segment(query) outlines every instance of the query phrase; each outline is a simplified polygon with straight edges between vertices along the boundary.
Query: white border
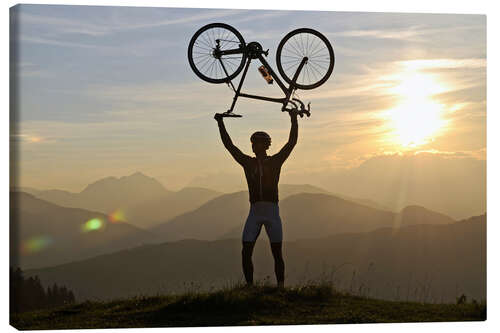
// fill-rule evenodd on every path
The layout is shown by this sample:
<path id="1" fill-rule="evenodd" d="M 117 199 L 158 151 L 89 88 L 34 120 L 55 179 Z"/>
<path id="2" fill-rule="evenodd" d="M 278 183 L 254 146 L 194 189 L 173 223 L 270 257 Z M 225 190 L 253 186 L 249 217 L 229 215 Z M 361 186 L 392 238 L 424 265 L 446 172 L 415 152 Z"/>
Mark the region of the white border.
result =
<path id="1" fill-rule="evenodd" d="M 226 332 L 235 330 L 241 332 L 252 330 L 280 332 L 299 332 L 303 330 L 312 330 L 316 332 L 324 332 L 334 330 L 341 332 L 357 332 L 363 330 L 370 330 L 370 332 L 413 332 L 419 330 L 433 330 L 463 332 L 479 329 L 487 331 L 498 331 L 498 303 L 499 294 L 497 284 L 499 280 L 495 254 L 497 253 L 498 244 L 493 237 L 498 234 L 498 212 L 495 203 L 498 199 L 496 195 L 498 190 L 498 177 L 496 173 L 499 169 L 497 151 L 498 133 L 493 126 L 499 124 L 498 117 L 498 62 L 499 56 L 496 32 L 500 31 L 499 25 L 500 17 L 495 1 L 479 0 L 470 1 L 442 0 L 397 1 L 381 0 L 376 1 L 362 0 L 336 1 L 313 0 L 301 1 L 268 1 L 258 0 L 250 2 L 243 2 L 216 0 L 205 2 L 198 0 L 170 1 L 154 0 L 133 0 L 42 1 L 27 1 L 27 3 L 39 4 L 100 5 L 125 6 L 227 8 L 258 9 L 319 10 L 348 11 L 442 13 L 487 14 L 488 38 L 488 95 L 488 110 L 487 114 L 488 132 L 488 177 L 488 321 L 480 323 L 387 324 L 295 326 L 224 328 L 205 328 L 169 329 L 168 332 L 218 332 L 222 330 Z M 1 209 L 3 228 L 2 237 L 2 268 L 0 276 L 3 293 L 0 315 L 2 327 L 10 331 L 14 330 L 8 323 L 8 242 L 8 174 L 9 170 L 8 151 L 9 118 L 8 113 L 9 88 L 8 50 L 5 46 L 2 55 L 2 99 L 4 108 L 1 114 L 1 133 L 3 138 L 0 142 L 1 155 L 4 159 L 1 168 L 0 186 L 1 190 Z M 18 3 L 13 1 L 7 1 L 2 14 L 1 45 L 7 46 L 9 39 L 8 31 L 9 13 L 8 8 Z M 132 329 L 127 332 L 145 332 L 145 329 Z M 119 332 L 115 328 L 98 332 Z"/>

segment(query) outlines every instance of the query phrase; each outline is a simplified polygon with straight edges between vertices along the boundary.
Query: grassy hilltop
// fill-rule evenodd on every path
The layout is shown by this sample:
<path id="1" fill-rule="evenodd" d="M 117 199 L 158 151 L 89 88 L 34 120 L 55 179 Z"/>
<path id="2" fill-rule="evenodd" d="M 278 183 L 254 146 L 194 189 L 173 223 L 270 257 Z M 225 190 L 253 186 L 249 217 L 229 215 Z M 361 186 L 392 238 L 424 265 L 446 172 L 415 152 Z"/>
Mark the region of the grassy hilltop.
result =
<path id="1" fill-rule="evenodd" d="M 54 309 L 11 315 L 11 325 L 19 329 L 71 329 L 104 328 L 171 327 L 194 326 L 216 326 L 306 324 L 364 323 L 424 322 L 457 321 L 481 321 L 486 319 L 486 303 L 468 303 L 463 299 L 455 304 L 436 304 L 388 301 L 366 298 L 337 292 L 329 285 L 311 285 L 280 290 L 270 286 L 261 285 L 250 288 L 238 286 L 208 293 L 191 293 L 175 296 L 138 297 L 107 302 L 86 302 Z"/>

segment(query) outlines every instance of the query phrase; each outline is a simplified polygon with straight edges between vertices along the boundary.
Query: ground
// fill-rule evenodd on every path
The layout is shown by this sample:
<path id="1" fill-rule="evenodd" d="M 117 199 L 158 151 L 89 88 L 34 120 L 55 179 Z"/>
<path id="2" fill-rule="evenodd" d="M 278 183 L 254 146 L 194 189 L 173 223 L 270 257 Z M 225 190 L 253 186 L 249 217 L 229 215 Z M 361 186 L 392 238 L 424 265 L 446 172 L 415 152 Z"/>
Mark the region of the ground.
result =
<path id="1" fill-rule="evenodd" d="M 113 328 L 164 327 L 200 326 L 276 325 L 313 324 L 370 323 L 466 321 L 481 321 L 486 319 L 486 304 L 461 300 L 454 304 L 433 304 L 387 301 L 355 296 L 335 291 L 330 285 L 313 285 L 281 289 L 270 286 L 262 285 L 249 288 L 241 286 L 205 293 L 191 293 L 175 296 L 140 297 L 106 302 L 85 302 L 54 309 L 11 315 L 11 325 L 19 329 L 68 329 Z"/>

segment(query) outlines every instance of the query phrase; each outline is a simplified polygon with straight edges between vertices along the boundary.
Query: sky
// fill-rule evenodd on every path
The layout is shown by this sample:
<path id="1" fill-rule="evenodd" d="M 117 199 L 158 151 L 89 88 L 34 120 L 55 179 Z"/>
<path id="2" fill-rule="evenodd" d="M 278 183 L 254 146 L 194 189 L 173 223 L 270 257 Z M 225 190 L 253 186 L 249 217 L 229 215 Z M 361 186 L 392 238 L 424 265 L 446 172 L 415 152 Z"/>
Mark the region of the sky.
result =
<path id="1" fill-rule="evenodd" d="M 178 189 L 211 175 L 242 174 L 220 142 L 214 113 L 226 111 L 232 101 L 232 92 L 226 85 L 206 83 L 194 75 L 187 61 L 187 46 L 192 35 L 203 25 L 214 22 L 225 22 L 236 28 L 248 42 L 257 41 L 270 50 L 268 60 L 275 69 L 275 53 L 280 40 L 291 30 L 302 27 L 314 28 L 324 34 L 334 46 L 336 60 L 333 74 L 327 82 L 317 89 L 297 92 L 302 100 L 311 102 L 311 117 L 299 119 L 299 142 L 282 170 L 282 182 L 321 184 L 325 175 L 356 169 L 385 156 L 425 156 L 471 162 L 486 160 L 486 16 L 478 15 L 372 13 L 351 12 L 245 10 L 22 5 L 11 10 L 11 25 L 17 32 L 11 40 L 20 51 L 10 64 L 17 77 L 18 91 L 17 116 L 12 119 L 11 141 L 18 152 L 19 185 L 42 189 L 57 188 L 76 192 L 102 177 L 127 175 L 140 171 L 159 180 L 169 189 Z M 234 143 L 248 154 L 252 153 L 249 138 L 255 130 L 265 130 L 273 137 L 270 154 L 276 153 L 287 140 L 290 123 L 287 114 L 280 112 L 279 104 L 239 99 L 235 111 L 244 117 L 227 119 L 226 124 Z M 254 63 L 244 87 L 247 92 L 280 97 L 281 90 L 265 84 Z"/>

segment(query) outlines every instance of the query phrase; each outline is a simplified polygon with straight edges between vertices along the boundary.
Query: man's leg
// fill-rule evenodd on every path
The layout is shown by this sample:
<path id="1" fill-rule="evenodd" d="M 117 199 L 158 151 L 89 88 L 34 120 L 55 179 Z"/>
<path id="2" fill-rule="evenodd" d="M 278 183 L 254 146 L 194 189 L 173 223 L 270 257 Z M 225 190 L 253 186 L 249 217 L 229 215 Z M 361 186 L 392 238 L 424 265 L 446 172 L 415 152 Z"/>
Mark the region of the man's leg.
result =
<path id="1" fill-rule="evenodd" d="M 243 241 L 242 258 L 242 262 L 243 270 L 245 277 L 247 285 L 252 285 L 253 283 L 253 269 L 252 256 L 255 243 L 256 242 L 249 242 Z"/>
<path id="2" fill-rule="evenodd" d="M 277 281 L 278 287 L 283 288 L 284 286 L 284 262 L 282 254 L 282 242 L 271 242 L 271 248 L 274 259 L 275 267 L 275 273 Z"/>

